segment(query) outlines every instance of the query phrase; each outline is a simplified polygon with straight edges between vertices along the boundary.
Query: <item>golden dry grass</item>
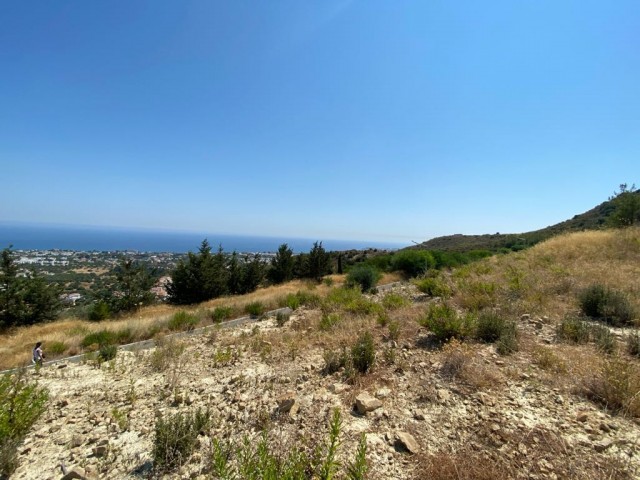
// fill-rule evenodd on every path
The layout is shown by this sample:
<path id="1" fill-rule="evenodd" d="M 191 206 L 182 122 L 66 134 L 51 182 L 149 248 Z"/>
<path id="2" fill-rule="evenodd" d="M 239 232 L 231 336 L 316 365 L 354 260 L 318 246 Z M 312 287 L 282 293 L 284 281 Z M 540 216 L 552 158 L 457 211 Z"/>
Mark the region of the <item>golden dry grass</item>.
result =
<path id="1" fill-rule="evenodd" d="M 522 252 L 492 257 L 457 269 L 447 278 L 454 291 L 453 301 L 459 306 L 474 309 L 500 307 L 503 312 L 515 315 L 526 313 L 549 316 L 556 319 L 577 310 L 577 296 L 585 288 L 594 283 L 600 283 L 625 293 L 629 298 L 636 311 L 640 312 L 640 228 L 630 228 L 622 230 L 588 231 L 559 236 L 551 239 Z"/>
<path id="2" fill-rule="evenodd" d="M 172 315 L 181 310 L 196 314 L 203 318 L 205 312 L 222 305 L 232 307 L 241 317 L 245 304 L 260 301 L 269 309 L 277 308 L 279 301 L 288 294 L 308 290 L 322 297 L 332 288 L 323 283 L 319 284 L 297 280 L 287 283 L 263 288 L 246 295 L 230 296 L 215 299 L 196 306 L 174 306 L 165 304 L 146 307 L 130 316 L 98 322 L 74 319 L 64 319 L 49 323 L 19 328 L 4 333 L 0 338 L 0 370 L 31 364 L 31 349 L 37 341 L 41 341 L 46 352 L 47 344 L 54 342 L 63 342 L 67 347 L 62 357 L 82 352 L 81 341 L 87 334 L 101 330 L 117 331 L 129 329 L 133 340 L 148 338 L 150 333 L 166 330 L 166 322 Z M 344 283 L 345 275 L 332 275 L 333 286 L 338 286 Z M 53 359 L 50 354 L 46 359 Z"/>

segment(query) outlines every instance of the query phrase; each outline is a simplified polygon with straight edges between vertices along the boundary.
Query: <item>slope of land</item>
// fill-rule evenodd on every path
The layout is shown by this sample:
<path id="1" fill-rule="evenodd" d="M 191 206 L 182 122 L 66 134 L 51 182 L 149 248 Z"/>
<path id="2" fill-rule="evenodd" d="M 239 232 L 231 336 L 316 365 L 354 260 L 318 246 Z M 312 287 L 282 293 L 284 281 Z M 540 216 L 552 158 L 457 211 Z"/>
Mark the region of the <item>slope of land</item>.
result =
<path id="1" fill-rule="evenodd" d="M 502 249 L 519 249 L 531 246 L 559 234 L 581 231 L 602 229 L 607 223 L 610 216 L 616 210 L 613 201 L 608 200 L 593 208 L 568 220 L 537 230 L 529 232 L 504 234 L 498 233 L 493 234 L 471 235 L 456 234 L 438 237 L 429 240 L 409 248 L 463 252 L 474 250 L 481 250 L 498 251 Z M 637 191 L 635 195 L 640 195 Z"/>
<path id="2" fill-rule="evenodd" d="M 565 318 L 578 313 L 576 297 L 586 287 L 598 281 L 627 295 L 637 312 L 640 306 L 640 230 L 586 232 L 557 237 L 522 252 L 491 258 L 443 274 L 435 280 L 448 287 L 452 295 L 445 301 L 462 314 L 480 309 L 517 322 L 519 350 L 500 356 L 495 345 L 468 339 L 441 344 L 418 322 L 432 305 L 444 302 L 419 292 L 413 284 L 403 283 L 374 295 L 361 296 L 330 288 L 324 301 L 315 300 L 297 309 L 288 321 L 267 319 L 249 326 L 190 337 L 138 353 L 120 352 L 112 362 L 45 368 L 31 376 L 50 390 L 50 407 L 21 445 L 16 479 L 61 478 L 60 465 L 84 469 L 87 478 L 145 478 L 152 475 L 154 432 L 157 417 L 209 408 L 213 425 L 198 436 L 197 444 L 182 467 L 159 478 L 217 478 L 212 471 L 212 443 L 239 441 L 246 437 L 254 444 L 264 434 L 277 452 L 292 451 L 322 441 L 335 408 L 343 413 L 338 460 L 344 464 L 353 460 L 361 434 L 365 432 L 370 479 L 528 478 L 541 479 L 632 479 L 640 474 L 640 364 L 625 351 L 624 342 L 635 327 L 610 329 L 616 349 L 604 354 L 593 342 L 578 344 L 564 342 L 555 332 Z M 374 368 L 366 374 L 353 374 L 342 368 L 329 374 L 326 367 L 330 352 L 350 351 L 357 337 L 364 331 L 372 332 L 376 353 Z M 372 398 L 355 408 L 365 392 Z M 594 393 L 609 392 L 608 403 Z"/>

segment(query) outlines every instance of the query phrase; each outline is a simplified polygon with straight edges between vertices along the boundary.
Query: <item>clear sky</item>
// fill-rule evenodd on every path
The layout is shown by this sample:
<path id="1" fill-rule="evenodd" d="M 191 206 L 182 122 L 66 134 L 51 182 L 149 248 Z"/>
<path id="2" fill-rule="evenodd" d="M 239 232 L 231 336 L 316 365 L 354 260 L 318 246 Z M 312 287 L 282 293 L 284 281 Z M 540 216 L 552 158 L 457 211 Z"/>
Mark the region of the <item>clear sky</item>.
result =
<path id="1" fill-rule="evenodd" d="M 225 233 L 410 242 L 453 233 L 521 232 L 544 227 L 582 213 L 603 201 L 623 182 L 640 182 L 640 1 L 568 0 L 443 1 L 409 0 L 168 1 L 2 0 L 0 12 L 0 221 L 11 221 L 154 228 Z"/>

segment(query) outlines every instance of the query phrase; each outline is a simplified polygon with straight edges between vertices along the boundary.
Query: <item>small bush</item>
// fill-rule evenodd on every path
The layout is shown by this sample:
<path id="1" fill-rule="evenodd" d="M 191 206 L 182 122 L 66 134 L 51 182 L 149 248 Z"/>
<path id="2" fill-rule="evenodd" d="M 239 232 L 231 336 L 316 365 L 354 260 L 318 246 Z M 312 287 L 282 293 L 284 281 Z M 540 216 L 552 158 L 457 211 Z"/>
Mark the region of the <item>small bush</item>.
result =
<path id="1" fill-rule="evenodd" d="M 53 341 L 49 343 L 48 343 L 46 347 L 48 353 L 55 356 L 56 355 L 60 355 L 64 353 L 67 349 L 68 348 L 66 344 L 62 341 Z"/>
<path id="2" fill-rule="evenodd" d="M 337 372 L 342 368 L 345 368 L 350 360 L 346 348 L 343 348 L 339 350 L 325 350 L 323 354 L 323 358 L 325 363 L 323 370 L 325 374 L 331 374 Z"/>
<path id="3" fill-rule="evenodd" d="M 383 311 L 379 313 L 378 314 L 376 318 L 376 323 L 381 327 L 386 327 L 389 321 L 389 316 L 387 312 Z"/>
<path id="4" fill-rule="evenodd" d="M 101 330 L 96 332 L 93 332 L 85 336 L 81 342 L 81 346 L 84 348 L 94 345 L 102 346 L 103 345 L 108 345 L 116 343 L 117 339 L 116 333 L 112 331 L 108 330 Z"/>
<path id="5" fill-rule="evenodd" d="M 640 357 L 640 335 L 638 332 L 634 332 L 627 337 L 627 350 L 629 354 L 633 356 Z"/>
<path id="6" fill-rule="evenodd" d="M 0 478 L 8 478 L 17 466 L 17 449 L 32 426 L 45 410 L 48 397 L 48 391 L 29 381 L 25 376 L 24 372 L 20 371 L 14 375 L 6 374 L 0 377 Z"/>
<path id="7" fill-rule="evenodd" d="M 292 310 L 297 310 L 300 306 L 301 303 L 299 297 L 295 294 L 288 294 L 284 299 L 284 301 L 278 306 L 283 307 L 288 307 Z"/>
<path id="8" fill-rule="evenodd" d="M 400 308 L 404 307 L 410 304 L 409 300 L 403 296 L 394 292 L 392 292 L 385 295 L 382 299 L 382 304 L 385 309 L 390 310 L 396 310 Z"/>
<path id="9" fill-rule="evenodd" d="M 216 439 L 212 443 L 210 466 L 214 477 L 224 479 L 298 480 L 309 479 L 329 480 L 334 479 L 363 480 L 367 477 L 368 467 L 366 459 L 366 436 L 362 435 L 353 461 L 344 463 L 338 461 L 342 423 L 340 409 L 335 409 L 329 424 L 329 434 L 318 441 L 309 442 L 283 443 L 281 439 L 276 439 L 272 445 L 268 432 L 264 431 L 259 440 L 252 441 L 245 437 L 241 443 Z"/>
<path id="10" fill-rule="evenodd" d="M 375 360 L 375 345 L 371 333 L 367 331 L 360 336 L 352 347 L 351 352 L 352 363 L 356 370 L 361 373 L 365 373 L 371 369 Z"/>
<path id="11" fill-rule="evenodd" d="M 134 338 L 133 332 L 128 328 L 124 328 L 114 332 L 115 338 L 115 343 L 120 344 L 127 344 L 133 342 Z"/>
<path id="12" fill-rule="evenodd" d="M 336 313 L 331 313 L 329 314 L 324 314 L 321 319 L 319 323 L 319 328 L 323 331 L 327 331 L 332 329 L 340 323 L 341 317 Z"/>
<path id="13" fill-rule="evenodd" d="M 103 345 L 99 347 L 98 356 L 98 361 L 103 362 L 111 360 L 116 358 L 117 353 L 118 349 L 116 345 Z"/>
<path id="14" fill-rule="evenodd" d="M 327 295 L 325 303 L 325 308 L 337 308 L 358 315 L 366 315 L 378 313 L 382 310 L 381 306 L 365 298 L 358 289 L 350 288 L 333 288 Z"/>
<path id="15" fill-rule="evenodd" d="M 179 413 L 166 418 L 160 417 L 156 420 L 155 429 L 155 435 L 153 441 L 153 452 L 154 468 L 159 472 L 175 470 L 185 462 L 193 452 L 197 443 L 197 437 L 200 432 L 206 432 L 210 427 L 210 414 L 208 410 L 203 412 L 199 409 L 194 413 Z"/>
<path id="16" fill-rule="evenodd" d="M 600 325 L 592 325 L 590 329 L 590 336 L 592 340 L 596 345 L 599 350 L 607 354 L 611 354 L 615 353 L 617 346 L 615 335 L 612 334 L 608 327 Z"/>
<path id="17" fill-rule="evenodd" d="M 172 331 L 190 331 L 194 329 L 200 321 L 197 316 L 190 314 L 185 311 L 179 311 L 172 316 L 167 325 L 168 329 Z"/>
<path id="18" fill-rule="evenodd" d="M 259 301 L 255 301 L 250 303 L 246 305 L 244 309 L 246 313 L 253 317 L 258 317 L 263 314 L 266 310 L 265 306 Z"/>
<path id="19" fill-rule="evenodd" d="M 550 348 L 539 346 L 533 352 L 534 362 L 543 369 L 549 371 L 556 373 L 566 373 L 567 369 L 566 363 Z"/>
<path id="20" fill-rule="evenodd" d="M 519 350 L 517 323 L 513 321 L 506 322 L 498 340 L 496 344 L 496 350 L 501 355 L 507 355 Z"/>
<path id="21" fill-rule="evenodd" d="M 640 416 L 640 398 L 637 394 L 640 390 L 640 372 L 637 365 L 618 357 L 612 357 L 605 361 L 599 369 L 583 380 L 581 387 L 581 391 L 586 397 L 610 410 L 635 416 Z"/>
<path id="22" fill-rule="evenodd" d="M 215 323 L 219 323 L 230 318 L 233 313 L 233 308 L 226 306 L 217 306 L 210 314 L 211 320 Z"/>
<path id="23" fill-rule="evenodd" d="M 282 312 L 278 312 L 276 315 L 276 323 L 278 327 L 283 327 L 286 322 L 290 320 L 290 314 Z"/>
<path id="24" fill-rule="evenodd" d="M 571 317 L 566 317 L 556 328 L 556 336 L 558 340 L 564 341 L 569 343 L 580 344 L 589 343 L 589 324 L 579 319 Z"/>
<path id="25" fill-rule="evenodd" d="M 395 341 L 399 340 L 400 334 L 400 325 L 398 321 L 393 321 L 388 324 L 389 339 Z"/>
<path id="26" fill-rule="evenodd" d="M 471 352 L 468 346 L 453 338 L 451 341 L 444 346 L 440 369 L 440 374 L 446 378 L 453 379 L 460 377 L 465 367 L 467 366 L 471 359 Z"/>
<path id="27" fill-rule="evenodd" d="M 596 284 L 589 287 L 582 292 L 579 297 L 580 306 L 584 314 L 588 316 L 605 322 L 615 326 L 621 326 L 631 324 L 634 318 L 635 312 L 628 299 L 623 293 L 599 284 Z"/>
<path id="28" fill-rule="evenodd" d="M 475 338 L 481 341 L 489 343 L 494 343 L 501 337 L 506 328 L 508 328 L 508 322 L 504 319 L 496 314 L 487 312 L 480 315 L 476 323 Z"/>
<path id="29" fill-rule="evenodd" d="M 153 370 L 159 372 L 165 371 L 170 366 L 176 364 L 179 359 L 182 355 L 185 349 L 185 345 L 171 338 L 169 339 L 160 341 L 157 347 L 150 356 L 150 365 Z"/>
<path id="30" fill-rule="evenodd" d="M 419 279 L 412 282 L 417 286 L 418 290 L 432 297 L 439 297 L 446 298 L 452 295 L 451 289 L 443 280 L 439 278 L 434 278 L 428 277 L 426 278 Z"/>
<path id="31" fill-rule="evenodd" d="M 107 302 L 101 300 L 94 303 L 89 310 L 88 315 L 88 319 L 91 321 L 99 321 L 103 320 L 108 319 L 111 313 L 110 308 Z"/>
<path id="32" fill-rule="evenodd" d="M 447 304 L 432 304 L 427 311 L 426 315 L 418 322 L 423 326 L 427 327 L 436 337 L 440 341 L 447 341 L 453 338 L 462 339 L 470 335 L 473 331 L 475 323 L 475 317 L 468 314 L 464 316 L 458 315 L 456 311 Z"/>
<path id="33" fill-rule="evenodd" d="M 432 254 L 426 251 L 416 250 L 403 250 L 394 254 L 391 260 L 391 268 L 395 271 L 401 271 L 408 277 L 415 277 L 424 273 L 430 268 L 434 268 L 436 264 L 435 260 Z"/>
<path id="34" fill-rule="evenodd" d="M 368 292 L 373 289 L 381 278 L 381 274 L 376 268 L 370 265 L 362 264 L 352 268 L 347 275 L 346 284 L 350 287 L 358 286 L 362 292 Z"/>

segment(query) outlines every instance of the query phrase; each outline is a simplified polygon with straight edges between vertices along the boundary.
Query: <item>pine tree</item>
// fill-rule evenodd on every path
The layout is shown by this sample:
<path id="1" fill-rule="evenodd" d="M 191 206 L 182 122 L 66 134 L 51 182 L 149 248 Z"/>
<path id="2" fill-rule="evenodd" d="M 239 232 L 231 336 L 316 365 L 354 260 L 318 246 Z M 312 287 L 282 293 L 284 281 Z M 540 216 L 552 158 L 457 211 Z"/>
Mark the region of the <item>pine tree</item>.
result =
<path id="1" fill-rule="evenodd" d="M 61 306 L 59 298 L 61 290 L 58 285 L 49 285 L 39 276 L 32 272 L 24 276 L 19 276 L 13 253 L 10 247 L 2 250 L 0 257 L 0 328 L 33 324 L 50 321 L 56 318 Z"/>
<path id="2" fill-rule="evenodd" d="M 322 242 L 315 242 L 307 257 L 307 277 L 320 281 L 324 275 L 331 273 L 330 255 L 325 250 L 322 245 Z"/>
<path id="3" fill-rule="evenodd" d="M 202 243 L 197 254 L 189 252 L 185 261 L 181 260 L 171 274 L 171 281 L 167 286 L 170 302 L 176 304 L 192 304 L 201 302 L 224 295 L 228 292 L 228 274 L 226 260 L 221 245 L 215 255 L 211 255 L 211 248 L 206 238 Z"/>
<path id="4" fill-rule="evenodd" d="M 291 280 L 294 276 L 294 270 L 295 260 L 293 256 L 293 252 L 286 243 L 280 246 L 276 255 L 272 260 L 268 275 L 271 282 L 277 284 Z"/>
<path id="5" fill-rule="evenodd" d="M 151 304 L 155 298 L 153 294 L 150 290 L 153 286 L 155 281 L 151 272 L 144 265 L 129 259 L 123 258 L 115 270 L 116 282 L 113 289 L 119 294 L 113 297 L 112 308 L 112 312 L 123 311 L 134 311 L 142 306 Z"/>

